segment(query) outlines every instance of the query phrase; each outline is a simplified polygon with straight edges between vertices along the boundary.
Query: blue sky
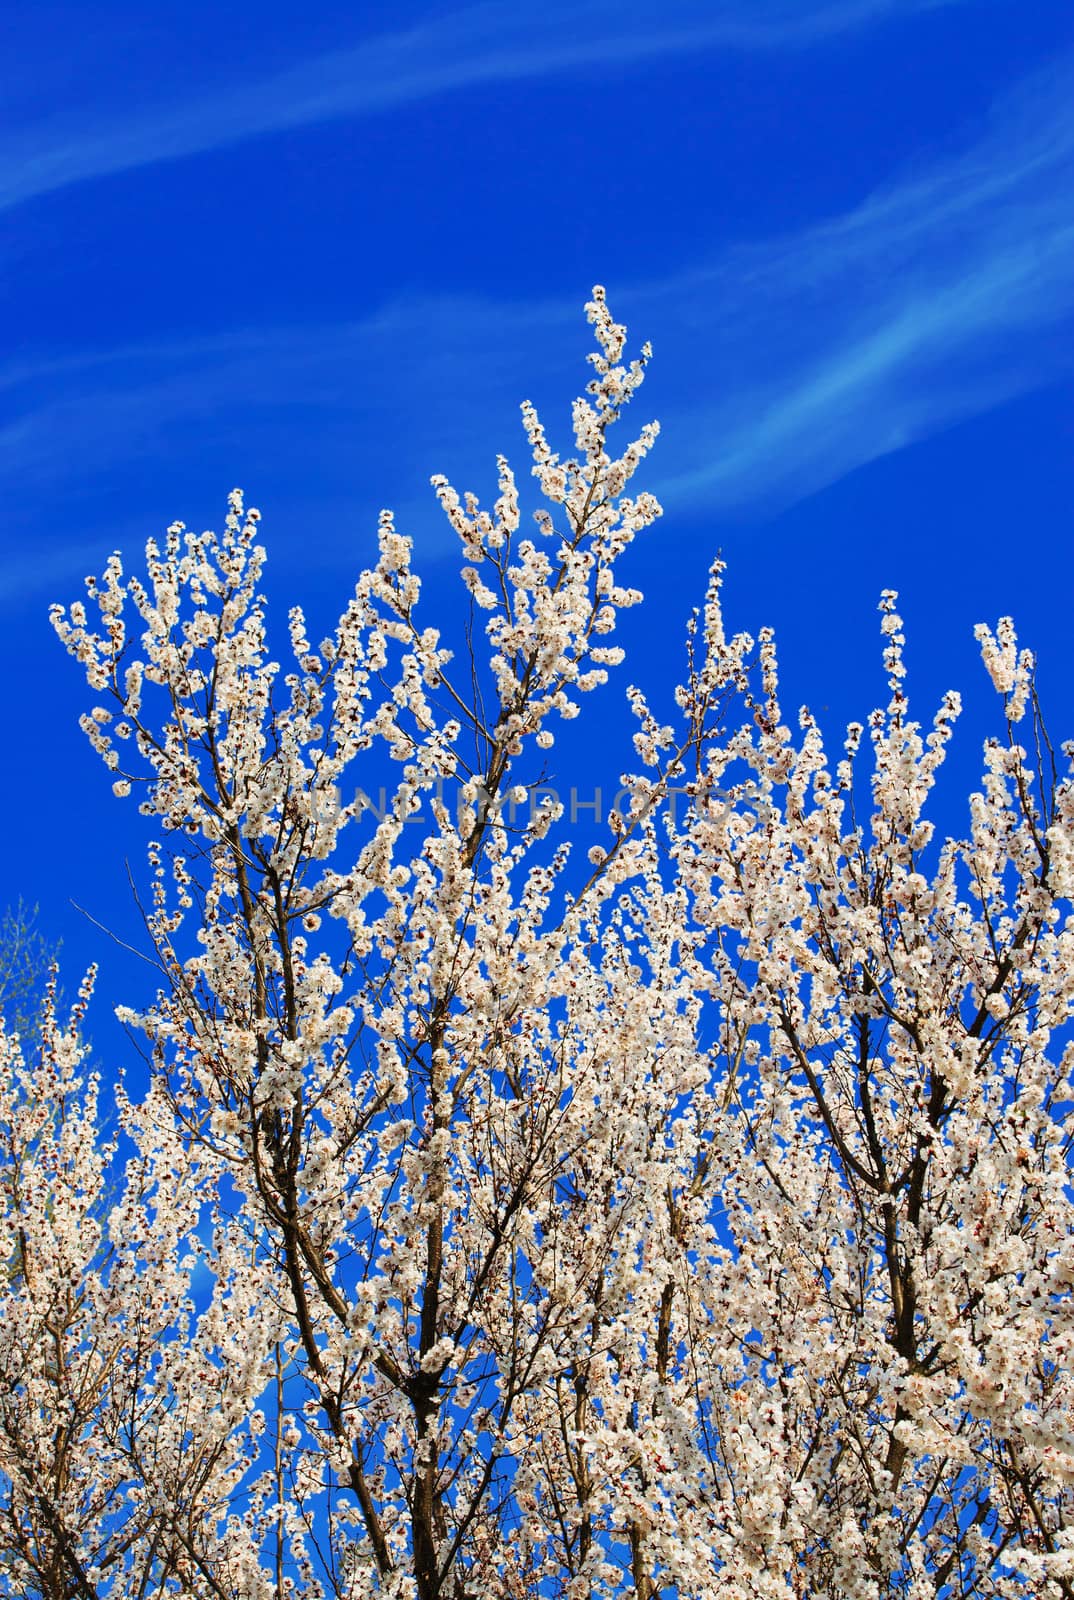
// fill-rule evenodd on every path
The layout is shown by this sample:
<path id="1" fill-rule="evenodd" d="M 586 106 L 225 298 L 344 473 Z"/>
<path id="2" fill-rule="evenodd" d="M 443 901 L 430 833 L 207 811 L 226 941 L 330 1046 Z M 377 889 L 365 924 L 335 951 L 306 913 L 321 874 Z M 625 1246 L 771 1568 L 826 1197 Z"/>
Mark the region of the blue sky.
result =
<path id="1" fill-rule="evenodd" d="M 1074 481 L 1074 16 L 1069 0 L 613 0 L 393 5 L 58 4 L 8 8 L 0 33 L 0 258 L 6 314 L 0 366 L 0 671 L 8 752 L 2 803 L 9 847 L 5 899 L 40 901 L 45 931 L 64 938 L 72 966 L 100 956 L 109 1001 L 145 982 L 137 965 L 70 909 L 73 900 L 126 939 L 137 935 L 124 858 L 139 870 L 144 842 L 132 807 L 119 805 L 75 725 L 87 693 L 46 625 L 48 602 L 72 599 L 113 547 L 129 557 L 171 520 L 218 525 L 233 483 L 262 508 L 278 617 L 297 599 L 326 627 L 372 552 L 378 508 L 392 505 L 419 548 L 431 611 L 456 604 L 452 538 L 426 485 L 433 471 L 488 495 L 498 449 L 526 467 L 517 403 L 527 395 L 561 429 L 589 347 L 581 310 L 593 282 L 606 283 L 613 312 L 656 351 L 637 421 L 658 415 L 664 430 L 647 475 L 667 514 L 634 553 L 629 576 L 651 599 L 628 623 L 632 680 L 667 690 L 686 613 L 718 548 L 729 561 L 728 608 L 735 627 L 777 626 L 790 706 L 808 698 L 832 732 L 883 697 L 875 606 L 881 587 L 900 589 L 910 640 L 911 692 L 923 717 L 949 684 L 974 701 L 954 764 L 966 788 L 989 707 L 971 626 L 1009 611 L 1037 654 L 1054 733 L 1072 736 L 1070 504 Z M 628 763 L 614 686 L 604 716 L 609 773 Z"/>

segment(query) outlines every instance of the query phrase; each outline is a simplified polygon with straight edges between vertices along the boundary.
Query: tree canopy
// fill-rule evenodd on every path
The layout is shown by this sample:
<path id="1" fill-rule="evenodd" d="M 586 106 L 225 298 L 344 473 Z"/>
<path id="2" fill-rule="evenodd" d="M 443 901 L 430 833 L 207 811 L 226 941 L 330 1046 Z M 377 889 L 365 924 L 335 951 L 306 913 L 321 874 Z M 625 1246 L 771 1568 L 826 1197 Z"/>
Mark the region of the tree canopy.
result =
<path id="1" fill-rule="evenodd" d="M 540 787 L 557 733 L 621 667 L 618 615 L 642 597 L 620 581 L 620 558 L 661 509 L 632 483 L 657 435 L 651 424 L 614 455 L 611 433 L 645 376 L 598 288 L 587 310 L 597 341 L 566 457 L 524 405 L 538 505 L 525 537 L 521 488 L 503 456 L 493 509 L 433 481 L 460 544 L 468 652 L 452 660 L 391 516 L 333 634 L 314 646 L 295 606 L 286 666 L 269 646 L 258 516 L 235 491 L 223 531 L 150 540 L 144 577 L 126 575 L 119 555 L 53 623 L 94 693 L 82 725 L 115 785 L 154 825 L 143 906 L 161 981 L 154 1003 L 124 1015 L 148 1037 L 153 1071 L 145 1094 L 117 1089 L 118 1129 L 105 1140 L 81 1029 L 87 989 L 66 1022 L 49 1002 L 34 1040 L 3 1034 L 0 1075 L 4 1256 L 23 1264 L 0 1288 L 0 1542 L 13 1592 L 56 1600 L 179 1595 L 215 1600 L 390 1596 L 418 1600 L 974 1597 L 1074 1594 L 1070 1140 L 1074 829 L 1071 748 L 1048 743 L 1026 653 L 1007 618 L 979 633 L 998 713 L 962 836 L 942 838 L 929 818 L 960 702 L 948 694 L 928 727 L 911 718 L 895 595 L 880 602 L 887 698 L 829 756 L 814 716 L 781 707 L 774 638 L 725 628 L 718 561 L 688 631 L 683 682 L 667 708 L 631 687 L 635 766 L 605 837 L 579 863 L 565 810 Z M 384 808 L 367 802 L 391 769 Z"/>

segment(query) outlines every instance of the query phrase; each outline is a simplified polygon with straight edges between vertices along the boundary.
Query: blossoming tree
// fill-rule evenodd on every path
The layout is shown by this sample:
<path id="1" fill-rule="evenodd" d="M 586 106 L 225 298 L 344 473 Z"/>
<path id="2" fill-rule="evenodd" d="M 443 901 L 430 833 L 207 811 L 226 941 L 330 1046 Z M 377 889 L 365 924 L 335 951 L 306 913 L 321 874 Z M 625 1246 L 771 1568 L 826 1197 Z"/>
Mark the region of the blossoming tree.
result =
<path id="1" fill-rule="evenodd" d="M 39 1045 L 6 1040 L 0 1108 L 8 1279 L 0 1345 L 0 1546 L 14 1592 L 46 1596 L 351 1597 L 839 1597 L 1072 1595 L 1071 1209 L 1063 1115 L 1071 1098 L 1073 786 L 1042 732 L 1028 659 L 1006 621 L 980 638 L 1004 714 L 962 839 L 936 840 L 924 813 L 959 707 L 950 695 L 927 736 L 909 717 L 894 596 L 881 607 L 891 698 L 831 766 L 809 713 L 784 723 L 772 639 L 724 633 L 717 568 L 689 632 L 686 679 L 665 725 L 638 690 L 632 804 L 584 864 L 572 860 L 561 810 L 535 789 L 557 730 L 618 667 L 617 614 L 641 598 L 617 580 L 619 558 L 660 507 L 629 489 L 656 427 L 613 456 L 608 435 L 644 376 L 598 290 L 587 310 L 598 339 L 587 396 L 574 405 L 575 454 L 559 458 L 531 406 L 522 408 L 543 503 L 528 539 L 508 462 L 491 512 L 433 480 L 463 549 L 471 649 L 459 672 L 422 605 L 409 542 L 383 517 L 376 565 L 362 575 L 334 634 L 314 647 L 296 607 L 286 672 L 268 654 L 257 521 L 236 492 L 222 536 L 172 529 L 148 550 L 148 578 L 125 577 L 118 555 L 55 625 L 97 697 L 83 724 L 123 798 L 134 790 L 156 830 L 144 914 L 163 979 L 155 1003 L 128 1018 L 152 1043 L 150 1091 L 117 1108 L 125 1172 L 97 1128 L 98 1081 L 85 1071 L 77 1014 L 66 1031 L 49 1011 Z M 390 761 L 397 776 L 381 813 L 363 801 Z M 854 777 L 860 745 L 872 748 L 871 788 Z M 62 1114 L 26 1123 L 49 1096 Z"/>

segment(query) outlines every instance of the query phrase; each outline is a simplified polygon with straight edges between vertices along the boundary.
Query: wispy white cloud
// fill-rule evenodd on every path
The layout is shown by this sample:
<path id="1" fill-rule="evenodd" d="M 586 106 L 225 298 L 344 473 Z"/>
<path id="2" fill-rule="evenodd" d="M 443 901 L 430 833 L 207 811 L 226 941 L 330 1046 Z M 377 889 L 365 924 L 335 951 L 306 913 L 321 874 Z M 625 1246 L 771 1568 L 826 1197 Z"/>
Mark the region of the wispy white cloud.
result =
<path id="1" fill-rule="evenodd" d="M 0 140 L 0 211 L 74 184 L 231 145 L 259 135 L 329 121 L 367 116 L 436 96 L 493 83 L 566 73 L 600 64 L 619 66 L 697 50 L 774 51 L 800 48 L 873 23 L 966 2 L 962 0 L 669 0 L 654 15 L 647 6 L 634 13 L 619 0 L 548 0 L 540 6 L 486 2 L 249 79 L 179 95 L 171 84 L 141 85 L 144 98 L 157 89 L 150 106 L 118 116 L 93 103 L 66 103 L 63 112 L 12 132 Z"/>
<path id="2" fill-rule="evenodd" d="M 856 210 L 781 240 L 740 247 L 678 285 L 674 297 L 689 310 L 674 320 L 680 360 L 700 301 L 704 300 L 708 372 L 693 384 L 693 435 L 708 438 L 704 460 L 678 466 L 667 491 L 720 508 L 782 505 L 887 452 L 1074 370 L 1070 326 L 1074 317 L 1074 130 L 1074 58 L 1058 62 L 998 104 L 989 128 L 974 146 L 875 194 Z M 668 284 L 650 290 L 657 306 L 668 304 Z"/>
<path id="3" fill-rule="evenodd" d="M 614 309 L 657 346 L 653 383 L 665 429 L 653 467 L 670 510 L 692 507 L 716 516 L 777 510 L 873 459 L 1074 369 L 1074 272 L 1074 59 L 1067 58 L 1005 100 L 976 144 L 877 192 L 856 209 L 791 236 L 741 245 L 692 272 L 648 285 L 609 286 Z M 166 491 L 202 505 L 237 477 L 271 500 L 278 482 L 316 484 L 328 532 L 320 543 L 302 543 L 302 559 L 334 559 L 368 532 L 380 500 L 396 501 L 410 527 L 440 526 L 418 489 L 431 470 L 449 470 L 465 485 L 511 437 L 520 396 L 562 396 L 564 371 L 582 336 L 577 308 L 557 301 L 513 306 L 487 300 L 433 298 L 390 305 L 355 324 L 259 331 L 79 356 L 0 370 L 0 398 L 11 421 L 0 435 L 0 498 L 15 515 L 33 519 L 39 500 L 101 481 L 103 499 L 113 506 L 116 472 L 153 474 Z M 346 538 L 339 533 L 339 507 L 351 507 Z M 173 499 L 159 507 L 164 520 L 182 510 Z"/>

